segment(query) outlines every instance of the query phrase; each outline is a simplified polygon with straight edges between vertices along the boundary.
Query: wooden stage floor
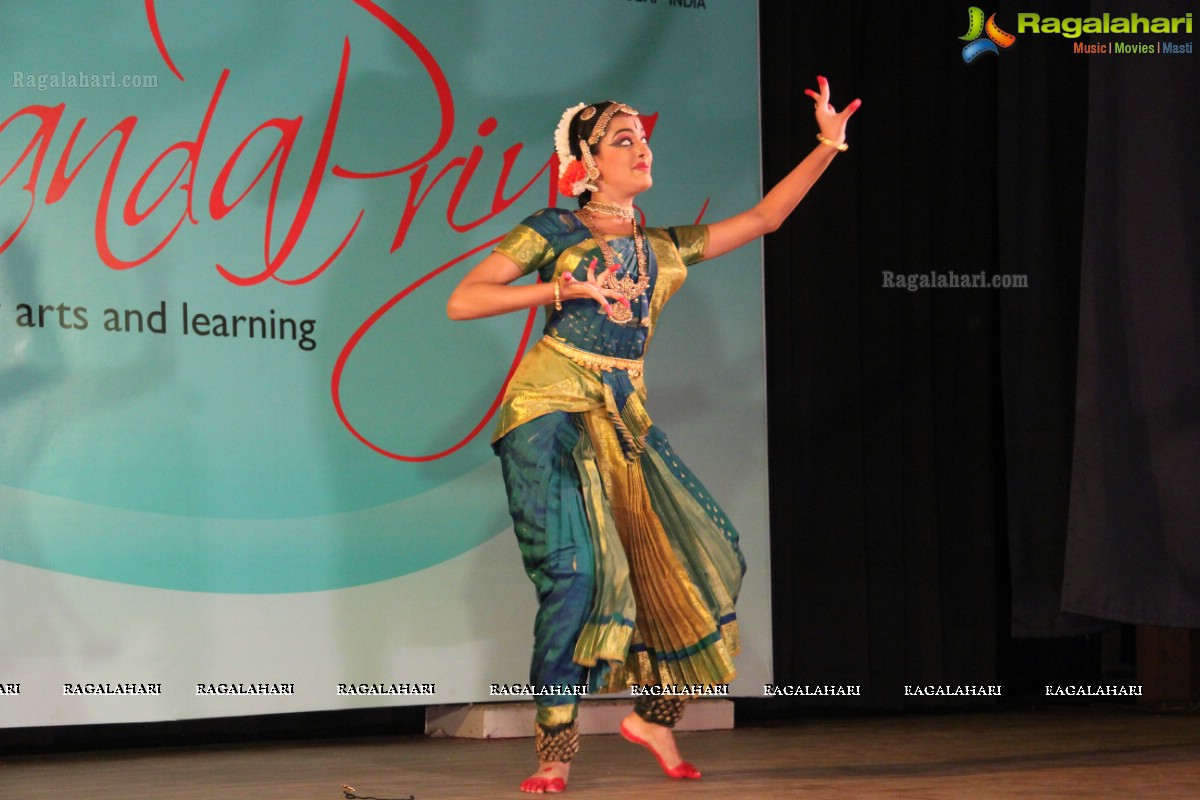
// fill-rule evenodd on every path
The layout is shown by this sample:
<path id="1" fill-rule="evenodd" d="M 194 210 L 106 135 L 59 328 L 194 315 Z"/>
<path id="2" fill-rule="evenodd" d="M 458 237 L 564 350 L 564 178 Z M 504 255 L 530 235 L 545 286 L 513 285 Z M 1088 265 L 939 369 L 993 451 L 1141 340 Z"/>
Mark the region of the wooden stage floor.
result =
<path id="1" fill-rule="evenodd" d="M 1200 717 L 1194 713 L 1155 714 L 1129 709 L 1068 708 L 1044 711 L 818 719 L 728 731 L 680 734 L 681 749 L 705 773 L 702 781 L 674 782 L 663 777 L 647 753 L 613 735 L 585 737 L 565 798 L 649 800 L 660 798 L 882 798 L 912 800 L 1018 798 L 1028 800 L 1059 798 L 1200 799 Z M 0 797 L 10 800 L 58 800 L 77 797 L 92 800 L 341 800 L 340 784 L 350 784 L 363 796 L 444 800 L 525 796 L 515 788 L 532 766 L 531 740 L 476 740 L 401 737 L 4 757 L 0 769 Z"/>

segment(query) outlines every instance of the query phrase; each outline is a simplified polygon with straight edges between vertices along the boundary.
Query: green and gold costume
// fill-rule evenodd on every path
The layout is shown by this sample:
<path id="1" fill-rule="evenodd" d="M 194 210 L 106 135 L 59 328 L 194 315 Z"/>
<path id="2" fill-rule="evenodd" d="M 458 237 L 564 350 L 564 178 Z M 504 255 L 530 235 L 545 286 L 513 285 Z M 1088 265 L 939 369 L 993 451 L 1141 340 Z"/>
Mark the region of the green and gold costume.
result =
<path id="1" fill-rule="evenodd" d="M 612 691 L 635 685 L 709 686 L 729 683 L 735 675 L 733 659 L 739 648 L 734 606 L 745 567 L 735 529 L 704 487 L 685 466 L 647 412 L 642 359 L 664 304 L 685 281 L 688 266 L 701 260 L 708 232 L 706 226 L 645 230 L 647 290 L 631 301 L 632 319 L 623 324 L 611 320 L 592 299 L 564 301 L 560 312 L 549 306 L 543 339 L 529 350 L 507 388 L 492 443 L 502 462 L 512 517 L 526 569 L 539 595 L 530 683 L 538 687 L 589 686 L 589 691 Z M 569 271 L 582 282 L 593 259 L 598 273 L 604 269 L 599 248 L 574 212 L 548 208 L 526 219 L 495 249 L 548 282 Z M 577 696 L 567 693 L 539 698 L 537 723 L 550 730 L 575 719 Z M 610 240 L 621 266 L 616 275 L 640 278 L 633 237 Z"/>

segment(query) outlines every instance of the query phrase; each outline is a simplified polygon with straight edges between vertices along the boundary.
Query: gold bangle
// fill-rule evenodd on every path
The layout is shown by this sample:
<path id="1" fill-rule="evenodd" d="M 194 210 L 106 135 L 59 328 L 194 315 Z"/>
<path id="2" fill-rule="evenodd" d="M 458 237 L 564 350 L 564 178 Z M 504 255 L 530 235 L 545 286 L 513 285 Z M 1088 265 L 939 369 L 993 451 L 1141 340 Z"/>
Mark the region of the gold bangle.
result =
<path id="1" fill-rule="evenodd" d="M 561 285 L 561 281 L 560 277 L 556 277 L 553 282 L 554 284 L 554 302 L 555 310 L 561 311 L 562 307 L 560 289 Z"/>
<path id="2" fill-rule="evenodd" d="M 819 132 L 816 136 L 817 140 L 822 144 L 826 145 L 835 149 L 840 152 L 845 152 L 848 148 L 848 144 L 844 142 L 839 144 L 825 137 Z"/>

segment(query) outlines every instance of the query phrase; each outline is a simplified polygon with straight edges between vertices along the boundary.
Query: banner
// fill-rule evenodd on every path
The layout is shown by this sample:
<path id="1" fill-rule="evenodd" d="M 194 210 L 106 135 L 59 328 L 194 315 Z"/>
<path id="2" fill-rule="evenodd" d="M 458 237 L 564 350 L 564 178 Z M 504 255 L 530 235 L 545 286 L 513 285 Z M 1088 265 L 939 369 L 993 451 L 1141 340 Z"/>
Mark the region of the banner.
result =
<path id="1" fill-rule="evenodd" d="M 513 539 L 497 462 L 488 443 L 496 403 L 510 370 L 540 329 L 540 311 L 452 324 L 444 309 L 451 288 L 515 223 L 545 205 L 575 205 L 554 191 L 551 134 L 563 108 L 582 101 L 623 100 L 644 113 L 655 152 L 655 188 L 639 200 L 650 226 L 714 220 L 745 209 L 759 198 L 756 9 L 747 3 L 610 0 L 235 2 L 201 5 L 174 0 L 90 2 L 6 3 L 0 39 L 7 75 L 0 75 L 0 680 L 0 725 L 8 727 L 167 719 L 493 699 L 492 685 L 526 681 L 534 600 Z M 771 677 L 760 249 L 756 245 L 696 269 L 667 314 L 647 362 L 652 412 L 739 527 L 750 568 L 739 610 L 746 647 L 735 692 L 752 693 Z"/>

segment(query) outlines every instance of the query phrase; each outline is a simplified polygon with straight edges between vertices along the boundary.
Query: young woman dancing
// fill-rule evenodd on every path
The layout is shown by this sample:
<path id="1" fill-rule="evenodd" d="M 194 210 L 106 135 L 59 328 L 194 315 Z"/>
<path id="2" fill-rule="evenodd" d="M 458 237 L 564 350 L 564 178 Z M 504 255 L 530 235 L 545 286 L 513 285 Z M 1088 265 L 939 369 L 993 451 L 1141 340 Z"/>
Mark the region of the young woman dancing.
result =
<path id="1" fill-rule="evenodd" d="M 633 207 L 638 195 L 652 186 L 653 157 L 638 111 L 614 100 L 567 109 L 555 133 L 560 193 L 580 198 L 578 210 L 544 209 L 527 218 L 460 282 L 447 302 L 451 319 L 471 319 L 544 306 L 547 312 L 543 338 L 527 352 L 507 388 L 492 445 L 499 456 L 524 565 L 539 598 L 530 681 L 539 691 L 535 736 L 538 770 L 520 785 L 527 792 L 563 792 L 579 742 L 576 720 L 579 693 L 647 687 L 619 728 L 625 739 L 648 748 L 670 778 L 699 779 L 700 771 L 681 757 L 671 729 L 683 713 L 685 695 L 675 689 L 727 684 L 736 676 L 732 660 L 739 648 L 734 606 L 745 567 L 735 529 L 698 479 L 687 468 L 646 411 L 643 358 L 663 306 L 684 281 L 689 266 L 722 255 L 778 228 L 845 145 L 846 124 L 861 102 L 856 99 L 839 112 L 831 105 L 828 81 L 818 77 L 818 90 L 805 90 L 815 103 L 818 142 L 811 153 L 753 207 L 730 218 L 704 225 L 643 229 Z M 532 284 L 514 282 L 536 270 L 541 280 Z"/>

